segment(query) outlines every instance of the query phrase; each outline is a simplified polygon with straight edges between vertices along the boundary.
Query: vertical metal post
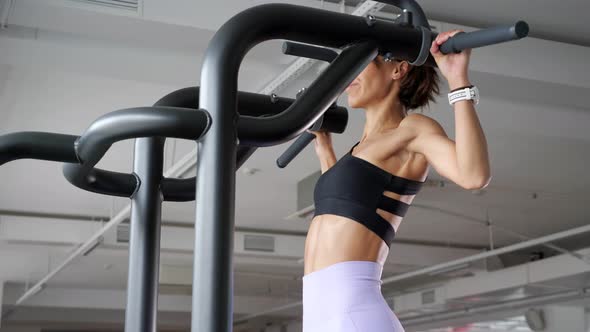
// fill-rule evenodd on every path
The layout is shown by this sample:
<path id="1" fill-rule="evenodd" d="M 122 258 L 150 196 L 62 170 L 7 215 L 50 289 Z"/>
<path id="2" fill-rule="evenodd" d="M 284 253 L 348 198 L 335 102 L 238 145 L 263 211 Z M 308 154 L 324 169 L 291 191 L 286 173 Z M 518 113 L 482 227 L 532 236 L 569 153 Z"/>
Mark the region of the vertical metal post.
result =
<path id="1" fill-rule="evenodd" d="M 222 57 L 211 56 L 208 52 L 204 62 L 201 76 L 200 103 L 199 107 L 208 111 L 212 119 L 210 128 L 206 135 L 199 141 L 197 175 L 195 236 L 192 299 L 192 309 L 191 332 L 231 332 L 233 323 L 233 254 L 236 158 L 237 142 L 237 66 L 223 65 L 230 62 Z"/>
<path id="2" fill-rule="evenodd" d="M 125 332 L 155 332 L 157 325 L 157 315 L 160 243 L 161 209 L 163 198 L 161 190 L 164 139 L 159 137 L 135 139 L 134 172 L 139 178 L 141 182 L 137 191 L 132 198 L 129 250 L 129 268 L 127 290 L 127 301 L 125 323 Z"/>
<path id="3" fill-rule="evenodd" d="M 347 32 L 356 33 L 366 27 L 364 21 L 342 15 L 335 15 L 340 19 L 356 21 L 350 30 L 342 31 L 342 27 L 347 25 L 324 21 L 326 12 L 294 6 L 268 4 L 249 9 L 235 16 L 220 28 L 209 43 L 202 66 L 198 108 L 208 112 L 212 118 L 208 132 L 199 142 L 197 173 L 195 237 L 193 275 L 191 332 L 231 332 L 233 317 L 233 245 L 234 233 L 236 153 L 238 142 L 237 81 L 240 63 L 249 49 L 264 40 L 282 38 L 305 42 L 320 41 L 318 31 L 338 26 L 337 30 L 326 32 L 327 45 L 341 46 L 355 37 L 338 40 L 343 35 L 348 37 Z M 322 82 L 329 87 L 313 93 L 308 93 L 307 103 L 299 103 L 296 109 L 276 118 L 249 119 L 245 117 L 240 118 L 240 139 L 252 139 L 253 146 L 268 145 L 296 135 L 310 125 L 332 104 L 339 94 L 377 54 L 376 43 L 368 42 L 345 52 L 351 53 L 334 62 L 340 65 L 327 71 L 330 75 L 322 74 Z M 316 15 L 316 20 L 294 19 L 294 13 L 282 17 L 281 12 L 294 11 Z M 317 28 L 310 26 L 310 22 L 320 23 Z M 256 128 L 248 128 L 249 124 Z"/>

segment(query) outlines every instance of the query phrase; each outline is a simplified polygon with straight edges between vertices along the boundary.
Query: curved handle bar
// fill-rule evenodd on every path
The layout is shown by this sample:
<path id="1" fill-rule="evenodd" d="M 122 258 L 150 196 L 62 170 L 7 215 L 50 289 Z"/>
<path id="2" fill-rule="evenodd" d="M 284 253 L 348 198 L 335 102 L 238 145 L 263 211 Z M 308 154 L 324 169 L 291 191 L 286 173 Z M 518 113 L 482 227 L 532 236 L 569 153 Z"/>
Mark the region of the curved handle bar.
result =
<path id="1" fill-rule="evenodd" d="M 206 133 L 211 122 L 208 112 L 201 110 L 159 106 L 152 107 L 140 107 L 121 110 L 109 113 L 96 120 L 76 142 L 76 152 L 81 163 L 90 168 L 97 164 L 113 143 L 121 140 L 133 138 L 158 136 L 196 140 Z"/>
<path id="2" fill-rule="evenodd" d="M 41 132 L 18 132 L 2 135 L 0 137 L 0 166 L 8 162 L 20 159 L 34 159 L 63 162 L 76 163 L 78 162 L 74 147 L 75 142 L 80 136 Z"/>
<path id="3" fill-rule="evenodd" d="M 83 165 L 71 163 L 67 163 L 63 165 L 62 172 L 67 181 L 79 188 L 92 192 L 111 196 L 126 197 L 131 197 L 139 185 L 139 179 L 132 174 L 113 172 L 95 168 L 91 168 L 86 172 Z"/>
<path id="4" fill-rule="evenodd" d="M 75 186 L 81 189 L 92 192 L 111 196 L 130 197 L 134 194 L 140 184 L 140 180 L 132 174 L 113 172 L 95 168 L 85 171 L 84 166 L 79 164 L 64 164 L 63 173 L 66 179 Z M 196 177 L 184 179 L 166 178 L 162 179 L 161 187 L 164 201 L 175 201 L 179 202 L 192 201 L 195 199 L 195 193 Z"/>

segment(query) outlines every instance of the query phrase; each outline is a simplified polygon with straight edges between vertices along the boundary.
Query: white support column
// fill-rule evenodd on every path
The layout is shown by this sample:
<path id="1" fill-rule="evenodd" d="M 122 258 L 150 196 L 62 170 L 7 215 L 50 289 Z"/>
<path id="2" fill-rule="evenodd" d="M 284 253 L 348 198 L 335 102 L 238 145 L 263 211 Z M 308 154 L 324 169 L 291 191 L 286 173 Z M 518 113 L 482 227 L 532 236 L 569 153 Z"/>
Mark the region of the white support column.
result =
<path id="1" fill-rule="evenodd" d="M 581 306 L 548 306 L 544 307 L 543 306 L 544 318 L 546 326 L 544 331 L 549 332 L 576 331 L 588 331 L 585 308 Z"/>

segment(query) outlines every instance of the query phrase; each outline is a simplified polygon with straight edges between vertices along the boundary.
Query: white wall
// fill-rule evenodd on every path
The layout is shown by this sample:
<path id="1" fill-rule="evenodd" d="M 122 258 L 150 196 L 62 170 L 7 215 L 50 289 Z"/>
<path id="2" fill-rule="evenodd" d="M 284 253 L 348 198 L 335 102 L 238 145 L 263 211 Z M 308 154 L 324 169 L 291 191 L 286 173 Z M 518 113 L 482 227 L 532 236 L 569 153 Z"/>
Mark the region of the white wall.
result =
<path id="1" fill-rule="evenodd" d="M 576 306 L 545 306 L 543 310 L 545 317 L 546 327 L 544 331 L 548 332 L 579 331 L 588 331 L 589 327 L 586 320 L 586 312 L 584 307 Z"/>

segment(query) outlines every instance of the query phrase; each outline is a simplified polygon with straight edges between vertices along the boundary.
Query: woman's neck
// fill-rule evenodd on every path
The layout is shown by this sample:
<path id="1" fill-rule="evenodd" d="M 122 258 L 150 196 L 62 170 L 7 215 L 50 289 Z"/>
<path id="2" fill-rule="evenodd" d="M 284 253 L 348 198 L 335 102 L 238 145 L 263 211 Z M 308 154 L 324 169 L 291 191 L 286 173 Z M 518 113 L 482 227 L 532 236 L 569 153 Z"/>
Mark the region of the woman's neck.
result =
<path id="1" fill-rule="evenodd" d="M 383 133 L 385 131 L 397 128 L 405 116 L 405 109 L 399 100 L 393 98 L 391 102 L 384 102 L 366 107 L 365 111 L 366 119 L 362 137 L 360 141 L 362 142 L 368 138 L 372 137 L 377 134 Z"/>

